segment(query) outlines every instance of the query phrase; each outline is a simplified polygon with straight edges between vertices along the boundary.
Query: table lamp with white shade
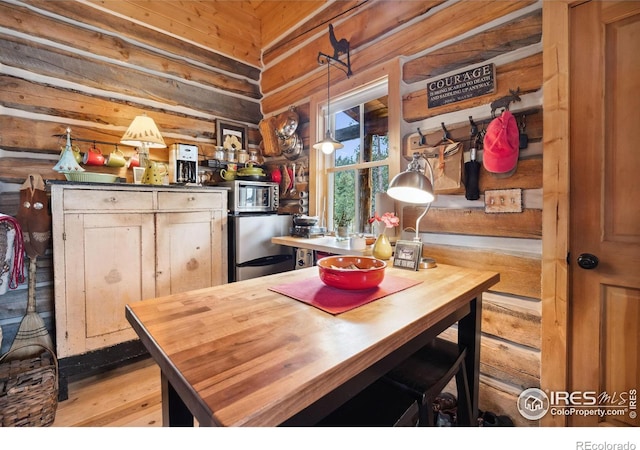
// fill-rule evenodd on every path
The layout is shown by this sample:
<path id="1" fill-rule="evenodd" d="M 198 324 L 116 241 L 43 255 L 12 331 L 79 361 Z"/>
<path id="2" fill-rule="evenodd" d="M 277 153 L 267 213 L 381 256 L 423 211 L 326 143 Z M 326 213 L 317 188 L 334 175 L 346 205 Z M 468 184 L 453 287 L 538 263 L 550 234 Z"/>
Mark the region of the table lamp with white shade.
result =
<path id="1" fill-rule="evenodd" d="M 140 167 L 147 168 L 149 157 L 149 148 L 165 148 L 167 147 L 153 119 L 144 114 L 136 116 L 121 139 L 121 144 L 138 147 Z"/>

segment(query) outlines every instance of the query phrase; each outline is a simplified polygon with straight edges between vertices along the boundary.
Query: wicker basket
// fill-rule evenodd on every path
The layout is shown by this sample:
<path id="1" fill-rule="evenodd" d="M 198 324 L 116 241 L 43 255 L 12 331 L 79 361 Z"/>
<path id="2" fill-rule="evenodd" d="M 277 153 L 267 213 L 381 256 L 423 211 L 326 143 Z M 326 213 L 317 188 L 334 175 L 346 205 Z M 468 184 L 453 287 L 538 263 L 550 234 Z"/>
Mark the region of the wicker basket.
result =
<path id="1" fill-rule="evenodd" d="M 17 349 L 9 351 L 0 357 L 0 427 L 17 426 L 49 426 L 54 422 L 58 401 L 58 361 L 53 351 L 43 346 L 45 351 L 37 357 L 21 360 L 4 361 Z"/>

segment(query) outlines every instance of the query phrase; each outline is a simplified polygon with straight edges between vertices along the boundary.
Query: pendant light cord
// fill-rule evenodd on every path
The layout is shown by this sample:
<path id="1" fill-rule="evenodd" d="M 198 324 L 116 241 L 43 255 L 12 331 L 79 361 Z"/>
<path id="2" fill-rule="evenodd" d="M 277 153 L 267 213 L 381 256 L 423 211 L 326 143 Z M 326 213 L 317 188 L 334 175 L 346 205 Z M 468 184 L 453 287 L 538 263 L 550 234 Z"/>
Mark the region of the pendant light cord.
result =
<path id="1" fill-rule="evenodd" d="M 330 131 L 330 61 L 327 57 L 326 62 L 327 60 L 327 122 L 326 126 L 327 130 L 327 135 L 329 135 Z"/>

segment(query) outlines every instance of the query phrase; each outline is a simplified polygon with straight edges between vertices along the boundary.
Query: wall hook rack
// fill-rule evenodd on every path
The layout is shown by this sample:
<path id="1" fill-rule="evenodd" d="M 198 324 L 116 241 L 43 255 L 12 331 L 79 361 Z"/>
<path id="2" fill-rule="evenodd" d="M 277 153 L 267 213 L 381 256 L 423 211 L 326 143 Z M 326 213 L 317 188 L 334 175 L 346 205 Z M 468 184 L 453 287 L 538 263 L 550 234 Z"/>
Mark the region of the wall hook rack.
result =
<path id="1" fill-rule="evenodd" d="M 418 143 L 422 146 L 426 146 L 427 145 L 427 141 L 426 137 L 421 131 L 419 127 L 417 129 L 418 133 L 420 136 L 420 143 Z"/>
<path id="2" fill-rule="evenodd" d="M 470 134 L 471 138 L 475 137 L 478 133 L 479 130 L 477 125 L 474 121 L 472 116 L 469 116 L 470 130 Z"/>
<path id="3" fill-rule="evenodd" d="M 447 129 L 444 122 L 441 122 L 441 125 L 443 132 L 442 142 L 444 143 L 450 141 L 451 141 L 451 137 L 450 133 Z"/>
<path id="4" fill-rule="evenodd" d="M 91 143 L 95 146 L 97 144 L 114 146 L 117 151 L 118 149 L 118 143 L 103 141 L 101 141 L 93 139 L 71 138 L 70 139 L 71 142 L 84 142 Z M 54 134 L 53 137 L 62 138 L 66 138 L 66 134 Z"/>

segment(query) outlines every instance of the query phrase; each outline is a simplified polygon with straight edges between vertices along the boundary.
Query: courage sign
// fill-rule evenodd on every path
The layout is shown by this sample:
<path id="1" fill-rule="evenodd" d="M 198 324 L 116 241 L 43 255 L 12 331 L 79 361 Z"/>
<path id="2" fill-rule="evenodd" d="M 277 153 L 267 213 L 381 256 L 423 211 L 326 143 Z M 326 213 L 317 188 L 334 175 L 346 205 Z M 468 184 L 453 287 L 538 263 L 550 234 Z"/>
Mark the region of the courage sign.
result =
<path id="1" fill-rule="evenodd" d="M 431 108 L 444 105 L 491 93 L 495 91 L 495 67 L 493 63 L 492 63 L 434 80 L 428 83 L 427 88 L 428 108 Z"/>

